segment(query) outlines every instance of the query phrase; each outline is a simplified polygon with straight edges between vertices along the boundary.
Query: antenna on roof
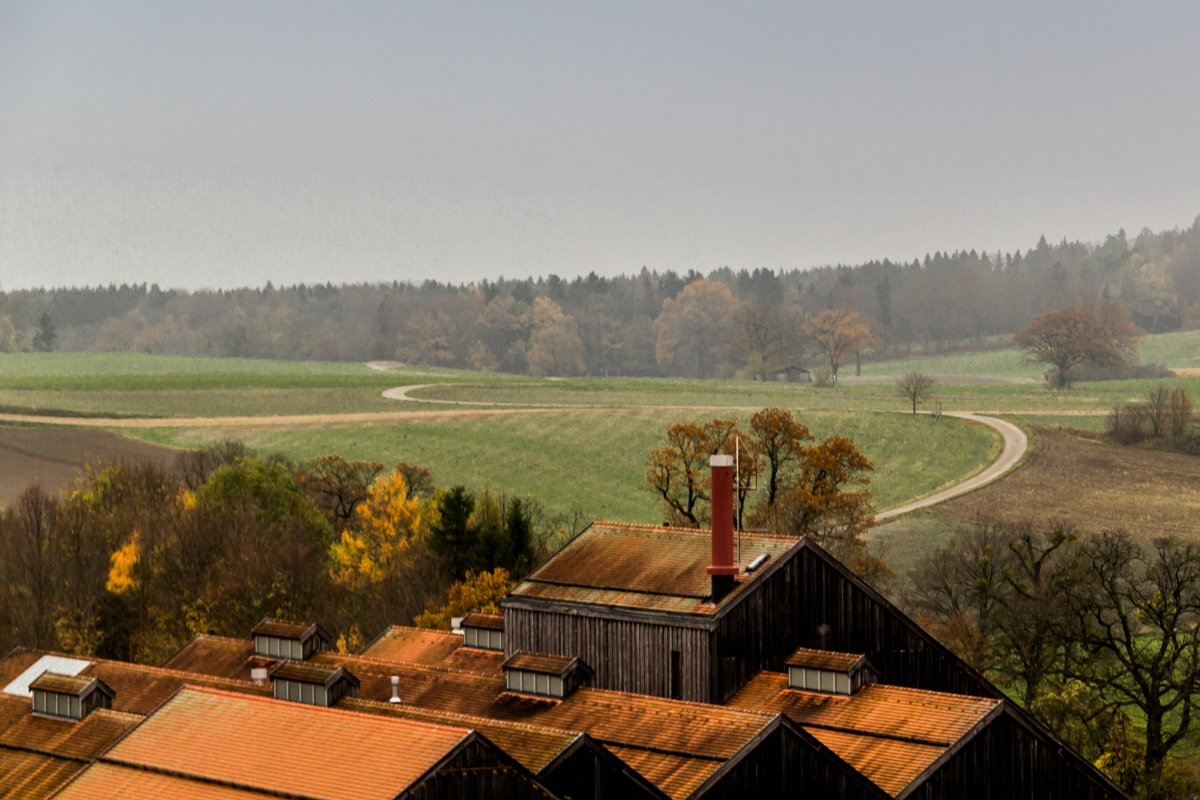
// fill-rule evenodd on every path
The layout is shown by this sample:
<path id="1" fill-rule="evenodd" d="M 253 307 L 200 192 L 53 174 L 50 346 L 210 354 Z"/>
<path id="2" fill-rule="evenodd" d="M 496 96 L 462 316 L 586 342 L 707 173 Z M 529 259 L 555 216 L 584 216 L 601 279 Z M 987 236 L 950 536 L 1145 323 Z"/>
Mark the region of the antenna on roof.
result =
<path id="1" fill-rule="evenodd" d="M 392 693 L 388 703 L 395 704 L 400 704 L 402 701 L 399 695 L 399 685 L 400 679 L 398 675 L 390 676 L 391 691 Z"/>

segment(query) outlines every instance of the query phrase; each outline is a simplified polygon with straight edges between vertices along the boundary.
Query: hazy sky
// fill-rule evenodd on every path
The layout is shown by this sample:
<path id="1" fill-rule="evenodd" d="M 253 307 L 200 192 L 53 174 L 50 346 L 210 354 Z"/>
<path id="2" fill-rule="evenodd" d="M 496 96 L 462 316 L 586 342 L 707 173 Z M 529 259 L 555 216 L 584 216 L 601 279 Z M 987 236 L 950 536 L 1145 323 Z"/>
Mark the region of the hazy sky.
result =
<path id="1" fill-rule="evenodd" d="M 69 2 L 0 0 L 0 288 L 140 281 L 192 288 L 326 281 L 471 280 L 481 277 L 632 272 L 639 269 L 792 268 L 879 258 L 909 259 L 937 249 L 1027 249 L 1040 236 L 1097 241 L 1122 226 L 1131 231 L 1191 226 L 1200 208 L 1200 3 L 1014 2 L 875 3 L 455 2 Z"/>

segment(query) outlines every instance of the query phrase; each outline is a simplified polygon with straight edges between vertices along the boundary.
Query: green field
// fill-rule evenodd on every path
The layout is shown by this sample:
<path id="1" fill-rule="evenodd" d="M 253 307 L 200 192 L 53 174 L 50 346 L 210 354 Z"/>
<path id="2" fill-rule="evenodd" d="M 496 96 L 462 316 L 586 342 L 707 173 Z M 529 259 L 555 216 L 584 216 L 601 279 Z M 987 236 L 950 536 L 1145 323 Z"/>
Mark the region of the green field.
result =
<path id="1" fill-rule="evenodd" d="M 240 438 L 262 453 L 279 452 L 298 460 L 329 452 L 388 463 L 404 460 L 428 466 L 438 482 L 538 496 L 552 512 L 653 522 L 662 514 L 651 493 L 642 486 L 644 458 L 671 421 L 735 415 L 745 421 L 755 409 L 774 405 L 791 409 L 818 433 L 851 435 L 878 466 L 872 488 L 877 508 L 883 510 L 947 486 L 982 468 L 999 449 L 992 433 L 960 421 L 908 415 L 894 385 L 895 376 L 911 371 L 928 371 L 939 381 L 923 411 L 935 407 L 1005 415 L 1023 425 L 1102 430 L 1106 413 L 1115 405 L 1141 399 L 1156 380 L 1079 383 L 1067 392 L 1048 392 L 1040 386 L 1040 366 L 1027 364 L 1012 350 L 867 363 L 860 378 L 845 368 L 842 385 L 830 388 L 770 382 L 626 378 L 543 379 L 402 366 L 380 371 L 360 364 L 219 359 L 97 353 L 0 354 L 0 411 L 121 417 L 190 418 L 323 415 L 322 423 L 291 427 L 245 423 L 202 427 L 167 425 L 119 432 L 175 447 L 197 446 L 224 438 Z M 1144 360 L 1185 367 L 1200 358 L 1200 331 L 1148 338 L 1143 348 Z M 346 422 L 338 413 L 409 412 L 401 420 Z M 382 397 L 386 388 L 416 385 L 412 403 Z M 499 411 L 522 408 L 538 410 L 536 414 L 454 416 L 444 412 Z M 1200 397 L 1200 376 L 1170 380 Z"/>

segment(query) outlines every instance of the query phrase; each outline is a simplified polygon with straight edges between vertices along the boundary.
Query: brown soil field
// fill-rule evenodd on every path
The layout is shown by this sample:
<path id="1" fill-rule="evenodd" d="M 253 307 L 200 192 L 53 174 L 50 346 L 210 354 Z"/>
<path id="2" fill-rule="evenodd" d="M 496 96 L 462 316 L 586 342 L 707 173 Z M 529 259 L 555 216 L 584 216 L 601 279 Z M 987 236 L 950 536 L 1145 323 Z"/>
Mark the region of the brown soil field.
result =
<path id="1" fill-rule="evenodd" d="M 1148 539 L 1172 534 L 1187 538 L 1200 538 L 1200 457 L 1137 447 L 1126 447 L 1101 439 L 1058 430 L 1035 429 L 1034 448 L 1023 465 L 1002 479 L 978 491 L 936 507 L 936 515 L 962 521 L 982 514 L 1003 519 L 1040 521 L 1061 520 L 1084 532 L 1121 528 Z"/>
<path id="2" fill-rule="evenodd" d="M 107 431 L 88 429 L 21 427 L 0 426 L 0 506 L 8 505 L 33 482 L 39 481 L 46 490 L 55 492 L 69 484 L 85 462 L 148 459 L 167 465 L 172 463 L 178 451 L 168 448 L 125 438 Z"/>

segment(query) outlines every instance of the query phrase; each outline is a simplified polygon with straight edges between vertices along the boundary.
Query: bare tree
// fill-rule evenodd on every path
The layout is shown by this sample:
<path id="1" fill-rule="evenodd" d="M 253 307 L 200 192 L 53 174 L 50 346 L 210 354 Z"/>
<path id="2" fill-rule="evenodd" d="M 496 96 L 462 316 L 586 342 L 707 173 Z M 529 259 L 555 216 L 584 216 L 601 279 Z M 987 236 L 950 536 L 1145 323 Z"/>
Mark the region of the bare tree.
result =
<path id="1" fill-rule="evenodd" d="M 1125 532 L 1108 531 L 1086 542 L 1081 549 L 1080 580 L 1067 595 L 1074 622 L 1075 658 L 1068 660 L 1067 675 L 1097 688 L 1113 705 L 1136 711 L 1145 721 L 1144 777 L 1149 785 L 1155 785 L 1171 749 L 1188 738 L 1200 695 L 1200 546 L 1169 537 L 1156 539 L 1148 549 Z"/>
<path id="2" fill-rule="evenodd" d="M 912 406 L 912 414 L 916 414 L 918 402 L 927 397 L 935 383 L 935 379 L 927 373 L 915 372 L 910 372 L 897 379 L 897 387 L 900 395 L 909 399 Z"/>

